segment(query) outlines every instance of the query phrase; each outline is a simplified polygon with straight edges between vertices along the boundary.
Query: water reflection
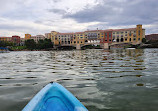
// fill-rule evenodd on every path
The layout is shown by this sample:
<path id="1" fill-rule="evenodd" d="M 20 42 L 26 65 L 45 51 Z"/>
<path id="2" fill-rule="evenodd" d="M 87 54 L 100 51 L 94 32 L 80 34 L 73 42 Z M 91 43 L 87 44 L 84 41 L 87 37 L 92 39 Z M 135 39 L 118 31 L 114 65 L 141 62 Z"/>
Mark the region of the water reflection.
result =
<path id="1" fill-rule="evenodd" d="M 22 52 L 12 52 L 8 54 L 0 54 L 0 105 L 1 103 L 0 110 L 9 111 L 9 110 L 14 111 L 21 110 L 26 104 L 41 88 L 47 84 L 52 81 L 58 82 L 64 86 L 74 94 L 90 111 L 121 110 L 141 110 L 146 111 L 150 110 L 155 111 L 157 110 L 158 85 L 157 78 L 158 80 L 158 49 L 132 50 L 124 49 L 126 50 L 94 50 L 85 50 L 77 51 L 79 50 L 67 51 L 54 51 L 46 52 L 48 51 Z M 153 107 L 146 107 L 150 105 Z M 4 104 L 6 102 L 9 104 Z"/>

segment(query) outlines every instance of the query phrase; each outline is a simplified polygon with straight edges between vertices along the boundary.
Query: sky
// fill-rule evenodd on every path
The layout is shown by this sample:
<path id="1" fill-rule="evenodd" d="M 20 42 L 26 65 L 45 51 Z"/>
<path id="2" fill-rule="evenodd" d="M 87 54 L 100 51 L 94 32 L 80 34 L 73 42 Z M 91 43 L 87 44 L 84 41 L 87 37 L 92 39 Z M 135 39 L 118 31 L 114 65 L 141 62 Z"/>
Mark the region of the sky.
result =
<path id="1" fill-rule="evenodd" d="M 65 32 L 78 32 L 87 30 L 102 29 L 134 28 L 138 24 L 142 24 L 146 30 L 146 34 L 158 33 L 158 0 L 0 0 L 0 36 L 7 36 L 18 35 L 24 38 L 24 34 L 28 33 L 32 35 L 36 35 L 48 33 L 52 31 Z"/>

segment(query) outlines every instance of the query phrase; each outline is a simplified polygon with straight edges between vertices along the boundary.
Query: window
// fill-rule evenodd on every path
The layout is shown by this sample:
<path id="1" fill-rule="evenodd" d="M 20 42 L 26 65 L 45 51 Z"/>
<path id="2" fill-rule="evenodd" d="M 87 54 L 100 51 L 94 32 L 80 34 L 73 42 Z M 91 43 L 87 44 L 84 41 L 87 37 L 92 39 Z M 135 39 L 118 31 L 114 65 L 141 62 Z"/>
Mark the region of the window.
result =
<path id="1" fill-rule="evenodd" d="M 119 38 L 118 37 L 116 41 L 119 42 Z"/>
<path id="2" fill-rule="evenodd" d="M 74 41 L 74 45 L 76 42 L 77 41 Z"/>
<path id="3" fill-rule="evenodd" d="M 136 37 L 135 33 L 133 36 L 134 37 Z"/>
<path id="4" fill-rule="evenodd" d="M 123 40 L 125 39 L 121 38 L 121 42 L 125 41 Z"/>
<path id="5" fill-rule="evenodd" d="M 125 41 L 127 41 L 127 38 L 125 38 Z"/>
<path id="6" fill-rule="evenodd" d="M 79 43 L 79 41 L 76 42 Z"/>
<path id="7" fill-rule="evenodd" d="M 130 40 L 128 41 L 131 41 L 131 37 Z"/>
<path id="8" fill-rule="evenodd" d="M 116 33 L 119 34 L 119 32 Z"/>
<path id="9" fill-rule="evenodd" d="M 139 29 L 138 35 L 140 36 L 140 31 Z"/>
<path id="10" fill-rule="evenodd" d="M 107 37 L 107 33 L 105 33 L 105 37 Z"/>
<path id="11" fill-rule="evenodd" d="M 135 39 L 137 38 L 133 38 L 133 41 L 137 40 Z"/>
<path id="12" fill-rule="evenodd" d="M 137 39 L 140 41 L 140 38 Z"/>

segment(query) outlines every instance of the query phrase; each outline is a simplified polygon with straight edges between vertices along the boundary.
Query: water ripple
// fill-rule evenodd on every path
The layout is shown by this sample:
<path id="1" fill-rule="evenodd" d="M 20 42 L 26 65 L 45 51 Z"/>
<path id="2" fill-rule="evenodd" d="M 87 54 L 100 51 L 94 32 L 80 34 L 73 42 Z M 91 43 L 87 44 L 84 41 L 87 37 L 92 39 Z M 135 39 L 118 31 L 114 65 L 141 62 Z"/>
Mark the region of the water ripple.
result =
<path id="1" fill-rule="evenodd" d="M 7 111 L 11 110 L 14 111 L 21 110 L 32 97 L 44 86 L 52 81 L 60 83 L 70 91 L 91 111 L 118 110 L 141 110 L 146 111 L 150 110 L 153 111 L 157 111 L 158 89 L 158 70 L 157 72 L 158 64 L 158 49 L 140 49 L 130 50 L 126 49 L 120 50 L 99 50 L 91 49 L 89 50 L 85 50 L 77 51 L 79 50 L 65 51 L 31 51 L 13 52 L 5 54 L 6 53 L 0 54 L 0 105 L 1 103 L 0 110 Z"/>

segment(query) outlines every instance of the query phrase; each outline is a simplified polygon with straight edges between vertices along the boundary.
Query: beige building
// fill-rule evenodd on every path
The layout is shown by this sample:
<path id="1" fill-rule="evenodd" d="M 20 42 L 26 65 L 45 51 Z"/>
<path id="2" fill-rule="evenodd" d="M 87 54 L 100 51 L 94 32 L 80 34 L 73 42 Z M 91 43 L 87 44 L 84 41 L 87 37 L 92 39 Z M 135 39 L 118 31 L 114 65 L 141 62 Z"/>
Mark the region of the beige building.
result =
<path id="1" fill-rule="evenodd" d="M 73 33 L 58 33 L 55 38 L 57 38 L 55 39 L 59 41 L 59 45 L 71 45 L 73 36 Z"/>
<path id="2" fill-rule="evenodd" d="M 51 41 L 52 41 L 54 45 L 59 45 L 59 39 L 57 38 L 57 34 L 60 32 L 52 31 L 51 32 Z"/>
<path id="3" fill-rule="evenodd" d="M 44 40 L 45 38 L 45 36 L 41 35 L 37 35 L 35 36 L 31 36 L 30 39 L 33 39 L 36 43 L 40 40 Z"/>
<path id="4" fill-rule="evenodd" d="M 72 45 L 81 44 L 85 44 L 85 36 L 84 32 L 77 32 L 73 34 L 72 40 L 71 44 L 72 42 Z"/>
<path id="5" fill-rule="evenodd" d="M 128 43 L 137 44 L 141 43 L 143 38 L 145 38 L 145 29 L 142 28 L 142 25 L 137 25 L 136 28 L 121 29 L 113 29 L 112 34 L 113 42 L 123 42 Z"/>
<path id="6" fill-rule="evenodd" d="M 51 39 L 51 33 L 45 33 L 45 38 L 50 39 Z"/>
<path id="7" fill-rule="evenodd" d="M 89 31 L 85 31 L 85 41 L 86 41 L 90 44 L 94 44 L 98 45 L 100 42 L 100 38 L 103 37 L 104 37 L 102 32 L 100 31 L 102 30 L 87 30 Z"/>

